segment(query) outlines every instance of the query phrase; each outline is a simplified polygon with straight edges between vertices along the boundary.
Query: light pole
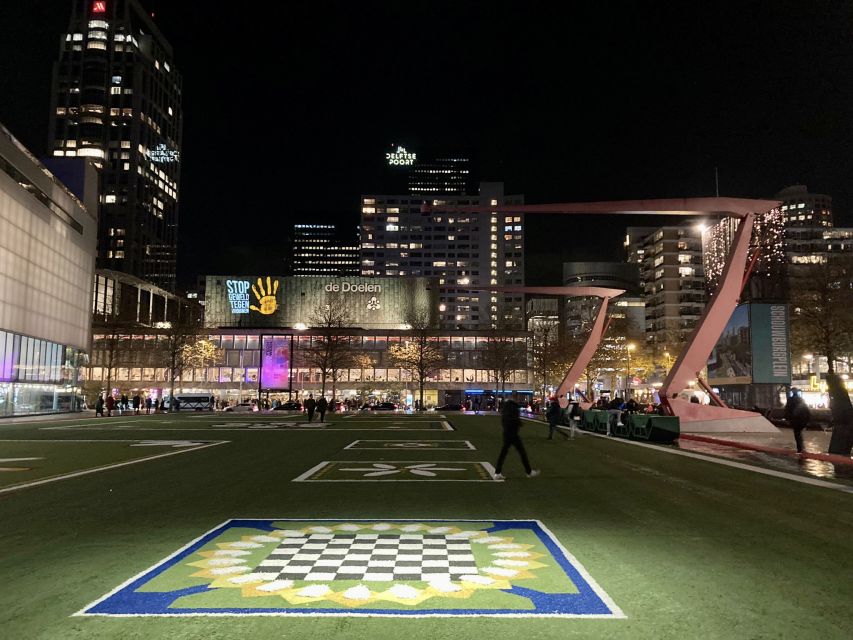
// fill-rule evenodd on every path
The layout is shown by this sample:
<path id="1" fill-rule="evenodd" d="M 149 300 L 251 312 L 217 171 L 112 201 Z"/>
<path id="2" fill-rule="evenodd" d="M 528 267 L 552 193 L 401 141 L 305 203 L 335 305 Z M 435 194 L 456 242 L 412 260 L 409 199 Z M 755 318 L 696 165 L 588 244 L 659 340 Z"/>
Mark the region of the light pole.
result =
<path id="1" fill-rule="evenodd" d="M 631 371 L 630 363 L 631 353 L 637 346 L 633 343 L 629 343 L 626 345 L 627 353 L 627 365 L 626 369 L 625 392 L 625 398 L 627 402 L 630 391 L 630 369 Z"/>

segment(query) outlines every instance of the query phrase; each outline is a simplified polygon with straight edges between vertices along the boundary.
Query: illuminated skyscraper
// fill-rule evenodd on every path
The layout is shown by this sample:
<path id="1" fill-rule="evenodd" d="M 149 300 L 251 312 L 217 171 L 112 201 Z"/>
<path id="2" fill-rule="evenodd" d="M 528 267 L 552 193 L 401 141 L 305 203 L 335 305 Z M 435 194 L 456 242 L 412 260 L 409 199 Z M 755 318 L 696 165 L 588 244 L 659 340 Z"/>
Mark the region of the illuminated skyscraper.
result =
<path id="1" fill-rule="evenodd" d="M 101 186 L 97 267 L 131 274 L 173 292 L 175 288 L 178 220 L 178 197 L 183 116 L 181 106 L 182 79 L 174 65 L 172 47 L 137 0 L 74 0 L 68 31 L 62 36 L 59 59 L 54 66 L 48 148 L 53 157 L 89 157 L 101 170 Z"/>
<path id="2" fill-rule="evenodd" d="M 524 320 L 523 295 L 515 293 L 488 292 L 483 289 L 488 286 L 524 285 L 524 213 L 509 210 L 468 213 L 441 208 L 469 205 L 503 207 L 524 204 L 524 195 L 504 195 L 504 183 L 480 183 L 479 195 L 422 197 L 406 195 L 362 195 L 361 234 L 361 275 L 366 276 L 425 276 L 438 278 L 440 287 L 440 323 L 444 328 L 475 329 L 494 326 L 521 328 Z M 431 206 L 429 211 L 423 209 L 424 204 Z"/>
<path id="3" fill-rule="evenodd" d="M 360 260 L 357 228 L 353 228 L 353 233 L 349 236 L 342 235 L 335 225 L 323 224 L 294 224 L 287 243 L 286 276 L 331 276 L 340 277 L 360 275 Z"/>

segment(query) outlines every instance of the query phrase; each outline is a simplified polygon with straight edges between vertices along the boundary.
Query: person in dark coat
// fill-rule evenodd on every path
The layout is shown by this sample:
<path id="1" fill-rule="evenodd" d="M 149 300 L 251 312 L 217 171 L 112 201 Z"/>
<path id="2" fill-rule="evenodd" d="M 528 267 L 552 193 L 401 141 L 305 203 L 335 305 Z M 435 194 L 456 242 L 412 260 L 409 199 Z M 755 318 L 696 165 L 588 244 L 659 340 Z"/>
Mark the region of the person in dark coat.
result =
<path id="1" fill-rule="evenodd" d="M 104 401 L 103 396 L 99 395 L 95 407 L 95 417 L 104 417 Z"/>
<path id="2" fill-rule="evenodd" d="M 152 398 L 149 396 L 145 398 L 145 402 L 146 414 L 150 414 L 153 402 L 152 403 Z"/>
<path id="3" fill-rule="evenodd" d="M 503 404 L 502 413 L 503 445 L 496 464 L 494 478 L 498 480 L 506 479 L 501 473 L 503 464 L 510 448 L 514 446 L 518 451 L 523 465 L 528 477 L 534 477 L 539 475 L 539 470 L 532 469 L 523 444 L 520 438 L 519 433 L 521 422 L 518 403 L 513 400 L 508 400 Z"/>
<path id="4" fill-rule="evenodd" d="M 140 414 L 141 398 L 139 394 L 135 394 L 132 399 L 132 405 L 135 416 Z"/>
<path id="5" fill-rule="evenodd" d="M 549 425 L 549 434 L 548 439 L 552 441 L 556 428 L 560 421 L 562 411 L 558 399 L 553 399 L 549 404 L 545 415 Z"/>
<path id="6" fill-rule="evenodd" d="M 323 395 L 316 404 L 316 408 L 319 414 L 319 420 L 321 423 L 324 422 L 325 413 L 328 410 L 329 404 L 325 397 Z"/>
<path id="7" fill-rule="evenodd" d="M 807 428 L 810 418 L 810 410 L 796 389 L 792 389 L 791 395 L 788 400 L 785 407 L 785 417 L 788 423 L 793 428 L 797 452 L 800 453 L 804 452 L 802 433 L 803 429 Z"/>
<path id="8" fill-rule="evenodd" d="M 833 373 L 826 376 L 833 425 L 831 437 L 827 453 L 849 457 L 853 448 L 853 408 L 846 385 L 837 373 Z"/>
<path id="9" fill-rule="evenodd" d="M 107 413 L 107 417 L 112 417 L 112 412 L 115 406 L 115 400 L 112 395 L 108 395 L 105 401 L 105 405 Z"/>
<path id="10" fill-rule="evenodd" d="M 305 408 L 308 418 L 308 422 L 312 422 L 317 404 L 313 397 L 313 394 L 309 394 L 309 398 L 304 403 Z"/>

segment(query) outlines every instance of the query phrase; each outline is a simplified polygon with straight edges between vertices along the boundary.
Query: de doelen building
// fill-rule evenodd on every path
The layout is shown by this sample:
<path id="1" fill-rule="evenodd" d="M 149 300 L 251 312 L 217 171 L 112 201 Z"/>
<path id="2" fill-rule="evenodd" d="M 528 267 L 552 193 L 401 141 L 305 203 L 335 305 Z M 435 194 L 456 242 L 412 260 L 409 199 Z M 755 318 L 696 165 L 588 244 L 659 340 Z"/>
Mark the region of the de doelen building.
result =
<path id="1" fill-rule="evenodd" d="M 402 329 L 411 313 L 424 313 L 433 320 L 438 307 L 437 281 L 433 282 L 427 278 L 373 278 L 351 277 L 347 278 L 252 276 L 208 276 L 206 280 L 205 326 L 210 329 L 238 328 L 271 330 L 270 334 L 289 334 L 293 331 L 310 327 L 318 309 L 330 298 L 338 298 L 343 305 L 349 320 L 347 329 L 376 330 Z"/>

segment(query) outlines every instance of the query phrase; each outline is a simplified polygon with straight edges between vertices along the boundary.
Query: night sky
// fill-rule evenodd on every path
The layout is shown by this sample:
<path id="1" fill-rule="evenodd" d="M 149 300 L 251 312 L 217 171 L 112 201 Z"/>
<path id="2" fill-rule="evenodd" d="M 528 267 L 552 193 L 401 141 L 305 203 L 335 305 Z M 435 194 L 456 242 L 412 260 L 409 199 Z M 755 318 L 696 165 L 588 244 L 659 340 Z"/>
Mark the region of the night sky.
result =
<path id="1" fill-rule="evenodd" d="M 176 63 L 184 77 L 184 133 L 179 268 L 182 283 L 191 284 L 197 274 L 281 270 L 281 243 L 289 223 L 322 219 L 357 226 L 360 194 L 379 189 L 385 146 L 397 142 L 424 156 L 431 152 L 469 153 L 477 159 L 481 179 L 505 181 L 508 192 L 524 193 L 530 203 L 630 198 L 714 195 L 714 166 L 719 167 L 721 196 L 767 197 L 795 182 L 834 197 L 837 226 L 853 226 L 853 4 L 846 2 L 682 2 L 675 10 L 662 3 L 489 2 L 214 2 L 144 0 L 176 52 Z M 38 155 L 46 149 L 51 69 L 71 9 L 65 0 L 0 1 L 0 120 Z M 582 258 L 619 259 L 624 226 L 648 222 L 623 218 L 598 220 L 528 217 L 528 280 L 535 284 L 559 278 L 560 260 Z"/>

